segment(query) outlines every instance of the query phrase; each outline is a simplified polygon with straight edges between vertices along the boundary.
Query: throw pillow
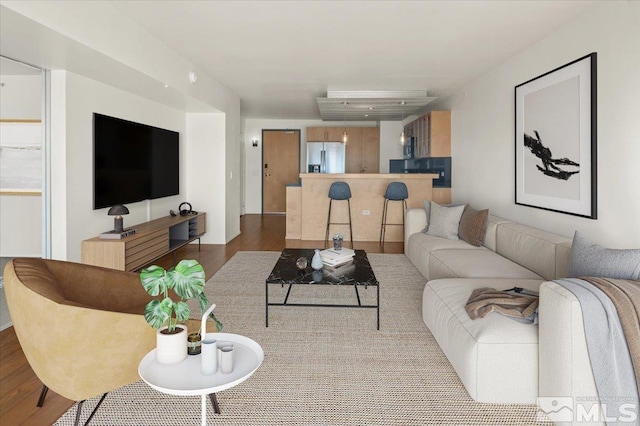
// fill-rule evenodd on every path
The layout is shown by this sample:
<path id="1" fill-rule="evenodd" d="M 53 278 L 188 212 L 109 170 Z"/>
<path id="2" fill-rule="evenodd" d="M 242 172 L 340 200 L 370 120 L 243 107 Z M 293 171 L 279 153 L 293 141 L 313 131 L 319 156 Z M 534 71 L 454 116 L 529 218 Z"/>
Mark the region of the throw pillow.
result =
<path id="1" fill-rule="evenodd" d="M 427 224 L 423 230 L 421 231 L 426 234 L 428 233 L 431 211 L 431 205 L 432 201 L 423 201 L 423 205 L 426 215 Z M 464 205 L 464 203 L 452 203 L 450 204 L 440 205 L 446 207 L 451 207 Z"/>
<path id="2" fill-rule="evenodd" d="M 483 245 L 486 232 L 486 224 L 489 210 L 487 209 L 478 211 L 467 205 L 464 210 L 461 218 L 458 231 L 459 238 L 474 246 L 478 247 Z"/>
<path id="3" fill-rule="evenodd" d="M 465 208 L 465 205 L 450 207 L 441 206 L 435 202 L 431 202 L 431 211 L 428 232 L 427 230 L 427 235 L 435 236 L 455 240 L 459 239 L 458 234 L 458 230 L 461 217 Z"/>
<path id="4" fill-rule="evenodd" d="M 425 227 L 422 231 L 423 233 L 427 233 L 429 227 L 430 219 L 431 205 L 431 201 L 423 201 L 423 204 L 426 215 L 426 219 L 427 223 Z"/>
<path id="5" fill-rule="evenodd" d="M 583 236 L 580 232 L 576 231 L 574 235 L 570 260 L 569 271 L 569 277 L 587 276 L 602 277 L 618 279 L 640 279 L 640 249 L 631 249 L 627 250 L 606 248 L 592 242 Z"/>

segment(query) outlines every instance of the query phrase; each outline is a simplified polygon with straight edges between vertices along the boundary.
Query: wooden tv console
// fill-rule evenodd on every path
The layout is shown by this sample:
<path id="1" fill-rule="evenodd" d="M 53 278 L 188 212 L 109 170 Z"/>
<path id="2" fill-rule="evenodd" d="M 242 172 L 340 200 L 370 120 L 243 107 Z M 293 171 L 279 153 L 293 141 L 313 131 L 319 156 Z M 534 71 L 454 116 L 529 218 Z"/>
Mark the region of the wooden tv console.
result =
<path id="1" fill-rule="evenodd" d="M 120 239 L 103 239 L 96 237 L 82 241 L 82 263 L 128 271 L 135 271 L 197 239 L 200 245 L 200 238 L 206 231 L 206 213 L 196 213 L 185 216 L 167 216 L 127 228 L 136 230 L 136 234 Z"/>

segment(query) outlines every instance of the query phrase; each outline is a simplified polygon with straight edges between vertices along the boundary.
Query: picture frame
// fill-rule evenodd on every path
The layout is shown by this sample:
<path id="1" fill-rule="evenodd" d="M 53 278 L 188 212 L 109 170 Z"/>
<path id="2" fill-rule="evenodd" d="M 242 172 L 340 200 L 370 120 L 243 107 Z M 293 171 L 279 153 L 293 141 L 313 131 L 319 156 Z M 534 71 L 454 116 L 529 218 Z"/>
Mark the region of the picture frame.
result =
<path id="1" fill-rule="evenodd" d="M 43 169 L 42 130 L 41 119 L 0 119 L 0 194 L 25 195 L 39 195 L 42 190 Z"/>
<path id="2" fill-rule="evenodd" d="M 593 219 L 597 218 L 597 53 L 594 52 L 525 82 L 515 86 L 515 204 Z"/>

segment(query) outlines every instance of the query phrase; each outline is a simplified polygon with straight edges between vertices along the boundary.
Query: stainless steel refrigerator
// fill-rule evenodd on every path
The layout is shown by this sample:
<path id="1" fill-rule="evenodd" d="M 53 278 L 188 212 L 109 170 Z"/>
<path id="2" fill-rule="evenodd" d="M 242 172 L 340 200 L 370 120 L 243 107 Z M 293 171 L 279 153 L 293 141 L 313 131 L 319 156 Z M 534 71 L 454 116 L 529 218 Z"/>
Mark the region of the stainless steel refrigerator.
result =
<path id="1" fill-rule="evenodd" d="M 326 173 L 345 173 L 345 147 L 343 143 L 337 142 L 311 142 L 307 144 L 307 159 L 308 171 L 311 173 L 315 172 Z"/>

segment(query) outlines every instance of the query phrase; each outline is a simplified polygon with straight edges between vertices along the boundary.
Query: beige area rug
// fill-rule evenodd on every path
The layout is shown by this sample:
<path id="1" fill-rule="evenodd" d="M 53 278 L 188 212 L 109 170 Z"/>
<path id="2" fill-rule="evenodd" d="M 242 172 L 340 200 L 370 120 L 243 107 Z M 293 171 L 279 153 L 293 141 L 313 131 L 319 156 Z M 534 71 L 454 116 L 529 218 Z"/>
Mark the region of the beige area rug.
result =
<path id="1" fill-rule="evenodd" d="M 225 325 L 224 331 L 250 336 L 264 348 L 265 361 L 255 374 L 242 384 L 218 394 L 222 414 L 215 415 L 209 404 L 207 424 L 216 425 L 412 425 L 445 424 L 522 425 L 536 423 L 536 407 L 532 405 L 505 405 L 476 403 L 469 396 L 446 358 L 422 321 L 421 302 L 425 280 L 404 255 L 370 254 L 369 258 L 381 286 L 381 329 L 377 332 L 375 309 L 271 307 L 269 328 L 265 328 L 265 281 L 279 254 L 274 252 L 239 252 L 214 275 L 205 288 L 210 300 L 217 304 L 216 314 Z M 171 396 L 154 391 L 143 382 L 138 382 L 110 393 L 92 421 L 91 425 L 200 425 L 200 398 Z M 312 299 L 316 302 L 347 301 L 357 303 L 353 288 L 336 286 L 308 287 L 297 286 L 291 291 L 290 302 Z M 55 425 L 72 425 L 75 417 L 75 405 Z M 364 303 L 374 301 L 375 287 L 360 291 Z M 271 285 L 270 297 L 284 297 L 286 287 Z M 98 398 L 86 402 L 83 408 L 86 419 Z"/>

